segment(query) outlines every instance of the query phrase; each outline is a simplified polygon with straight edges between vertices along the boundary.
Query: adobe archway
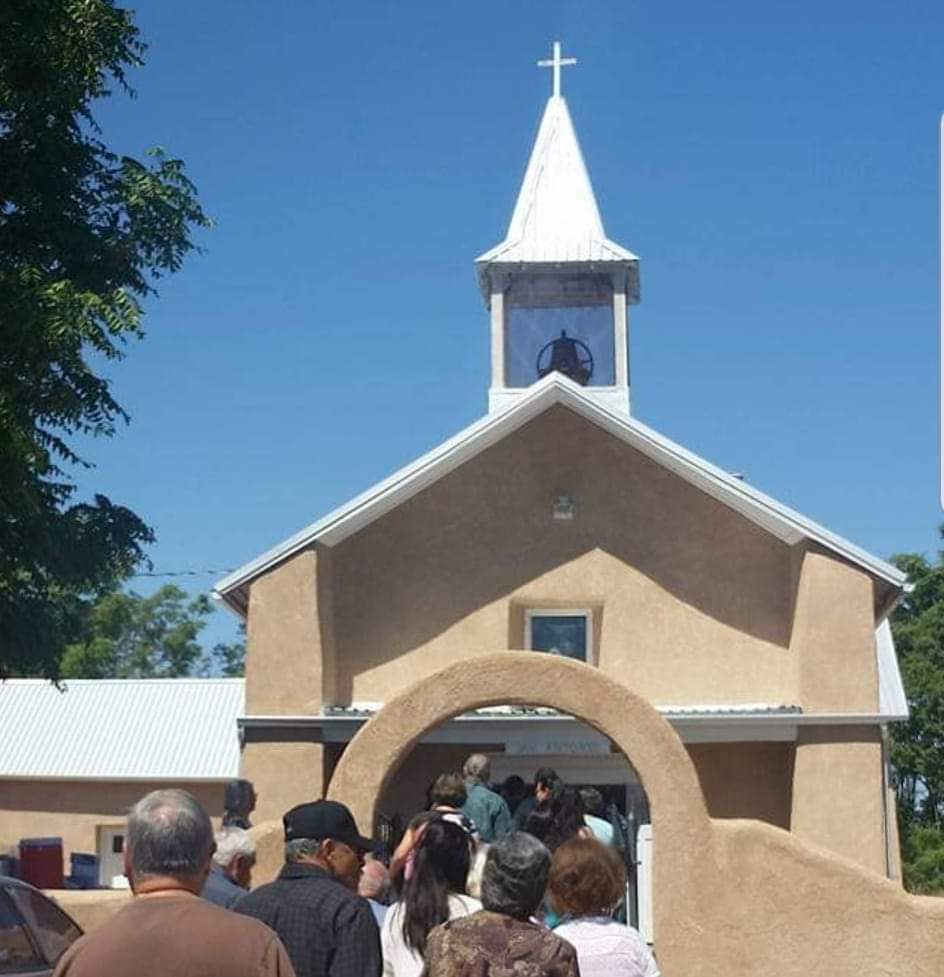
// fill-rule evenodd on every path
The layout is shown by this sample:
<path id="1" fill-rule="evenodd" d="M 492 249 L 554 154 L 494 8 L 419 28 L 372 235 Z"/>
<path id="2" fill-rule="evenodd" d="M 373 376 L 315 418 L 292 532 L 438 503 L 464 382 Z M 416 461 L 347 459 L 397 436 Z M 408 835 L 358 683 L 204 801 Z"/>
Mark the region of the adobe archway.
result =
<path id="1" fill-rule="evenodd" d="M 638 771 L 650 801 L 654 836 L 654 896 L 656 933 L 663 966 L 682 957 L 691 922 L 691 893 L 707 892 L 712 858 L 712 830 L 696 771 L 677 734 L 649 703 L 588 665 L 544 655 L 507 651 L 457 662 L 421 680 L 388 702 L 355 736 L 343 754 L 329 785 L 328 796 L 349 805 L 365 834 L 372 828 L 375 804 L 404 759 L 429 730 L 466 711 L 499 703 L 548 706 L 572 715 L 608 736 Z"/>

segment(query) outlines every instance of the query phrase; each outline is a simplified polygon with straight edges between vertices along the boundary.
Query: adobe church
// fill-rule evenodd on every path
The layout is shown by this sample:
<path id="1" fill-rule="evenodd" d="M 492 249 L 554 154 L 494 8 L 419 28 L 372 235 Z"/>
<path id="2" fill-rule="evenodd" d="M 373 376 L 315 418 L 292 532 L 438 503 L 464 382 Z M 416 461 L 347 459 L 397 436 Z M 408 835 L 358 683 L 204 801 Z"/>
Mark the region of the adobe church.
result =
<path id="1" fill-rule="evenodd" d="M 890 879 L 900 874 L 893 794 L 889 783 L 887 727 L 908 713 L 886 618 L 903 592 L 902 573 L 660 435 L 632 416 L 630 308 L 640 300 L 640 259 L 607 236 L 560 83 L 564 61 L 555 45 L 552 88 L 505 238 L 475 260 L 478 284 L 490 322 L 491 378 L 487 415 L 424 456 L 228 576 L 216 591 L 249 625 L 241 774 L 257 785 L 261 818 L 276 818 L 292 804 L 325 792 L 349 740 L 392 697 L 449 666 L 502 650 L 575 659 L 645 699 L 671 725 L 691 759 L 711 818 L 751 818 L 776 826 Z M 493 780 L 553 765 L 572 783 L 599 785 L 641 824 L 648 820 L 647 795 L 634 767 L 599 731 L 555 709 L 495 703 L 455 715 L 427 732 L 400 764 L 377 803 L 376 814 L 409 816 L 422 806 L 425 787 L 438 772 L 457 768 L 473 748 L 493 757 Z"/>
<path id="2" fill-rule="evenodd" d="M 607 237 L 561 86 L 563 59 L 555 43 L 549 97 L 505 238 L 474 261 L 490 327 L 491 379 L 486 415 L 427 454 L 230 574 L 216 593 L 247 621 L 248 645 L 240 772 L 256 785 L 264 867 L 274 868 L 281 844 L 280 814 L 300 801 L 324 794 L 349 803 L 363 830 L 422 809 L 426 785 L 475 749 L 491 756 L 493 781 L 550 764 L 571 784 L 599 786 L 639 830 L 639 924 L 666 974 L 939 974 L 944 966 L 944 901 L 906 895 L 902 889 L 887 735 L 889 724 L 908 715 L 888 620 L 906 585 L 900 571 L 664 437 L 632 416 L 630 310 L 640 297 L 640 259 Z"/>

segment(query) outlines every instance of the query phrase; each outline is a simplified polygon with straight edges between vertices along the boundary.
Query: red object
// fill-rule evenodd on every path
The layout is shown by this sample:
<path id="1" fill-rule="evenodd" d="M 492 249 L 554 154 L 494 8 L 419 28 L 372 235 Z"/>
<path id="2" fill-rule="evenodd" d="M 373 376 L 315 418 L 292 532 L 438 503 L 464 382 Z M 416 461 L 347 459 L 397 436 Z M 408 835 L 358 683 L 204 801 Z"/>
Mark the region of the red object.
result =
<path id="1" fill-rule="evenodd" d="M 25 881 L 41 889 L 60 889 L 64 887 L 63 848 L 61 837 L 21 839 L 19 843 L 20 859 L 20 877 Z"/>

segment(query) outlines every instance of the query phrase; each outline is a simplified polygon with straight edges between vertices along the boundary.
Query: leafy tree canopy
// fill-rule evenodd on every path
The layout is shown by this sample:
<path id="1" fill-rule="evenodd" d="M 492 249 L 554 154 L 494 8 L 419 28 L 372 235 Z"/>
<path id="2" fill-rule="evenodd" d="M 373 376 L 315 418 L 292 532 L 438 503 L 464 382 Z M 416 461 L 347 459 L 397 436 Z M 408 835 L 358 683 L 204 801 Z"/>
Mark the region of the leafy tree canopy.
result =
<path id="1" fill-rule="evenodd" d="M 913 588 L 893 614 L 891 623 L 910 709 L 910 720 L 892 727 L 892 763 L 895 769 L 905 882 L 914 892 L 944 892 L 944 553 L 933 562 L 918 554 L 895 555 L 891 561 L 907 574 Z"/>
<path id="2" fill-rule="evenodd" d="M 61 661 L 61 678 L 150 678 L 177 677 L 198 674 L 241 675 L 245 650 L 243 642 L 217 645 L 207 654 L 198 639 L 213 609 L 206 594 L 192 599 L 179 587 L 169 583 L 147 597 L 131 592 L 113 591 L 84 606 L 81 614 L 80 639 L 69 645 Z"/>
<path id="3" fill-rule="evenodd" d="M 142 336 L 142 305 L 162 275 L 176 271 L 193 245 L 191 229 L 209 225 L 181 162 L 153 149 L 145 162 L 114 154 L 105 146 L 92 112 L 93 103 L 117 90 L 132 95 L 125 72 L 142 64 L 145 49 L 131 15 L 108 0 L 6 0 L 0 6 L 0 676 L 18 673 L 57 675 L 59 655 L 81 627 L 82 596 L 106 592 L 141 562 L 153 532 L 135 513 L 98 493 L 90 500 L 77 500 L 73 472 L 85 464 L 74 446 L 76 436 L 111 436 L 127 416 L 96 366 L 121 357 L 128 339 Z"/>

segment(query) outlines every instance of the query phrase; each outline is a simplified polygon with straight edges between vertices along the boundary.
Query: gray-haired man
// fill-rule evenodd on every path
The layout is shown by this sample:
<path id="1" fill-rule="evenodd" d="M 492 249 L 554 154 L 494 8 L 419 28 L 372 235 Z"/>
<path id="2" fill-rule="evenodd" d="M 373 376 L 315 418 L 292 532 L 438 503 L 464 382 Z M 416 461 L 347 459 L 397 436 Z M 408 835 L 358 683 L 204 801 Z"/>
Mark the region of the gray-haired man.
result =
<path id="1" fill-rule="evenodd" d="M 224 827 L 216 835 L 216 849 L 212 859 L 211 868 L 201 894 L 204 899 L 226 908 L 233 908 L 246 895 L 251 883 L 251 875 L 256 859 L 256 844 L 249 831 L 236 827 Z"/>
<path id="2" fill-rule="evenodd" d="M 483 754 L 471 754 L 466 760 L 463 766 L 467 799 L 462 808 L 462 813 L 474 823 L 483 842 L 490 843 L 510 833 L 515 827 L 507 804 L 501 796 L 491 790 L 487 785 L 490 774 L 490 760 Z"/>
<path id="3" fill-rule="evenodd" d="M 73 944 L 58 962 L 54 977 L 165 977 L 169 974 L 212 974 L 216 977 L 296 977 L 293 968 L 280 939 L 262 923 L 230 912 L 199 898 L 209 868 L 214 846 L 212 827 L 208 815 L 192 795 L 180 790 L 166 790 L 149 793 L 133 807 L 128 819 L 125 850 L 125 870 L 135 897 L 111 919 Z"/>

